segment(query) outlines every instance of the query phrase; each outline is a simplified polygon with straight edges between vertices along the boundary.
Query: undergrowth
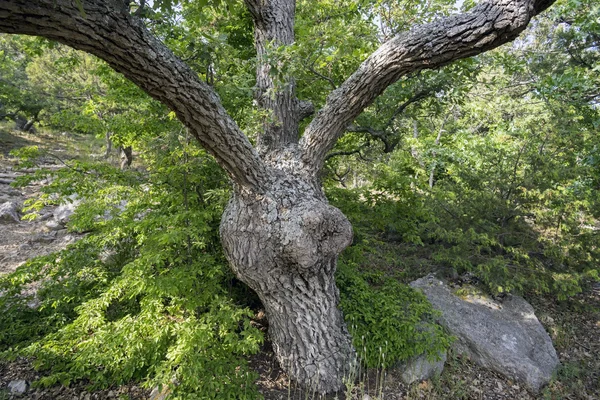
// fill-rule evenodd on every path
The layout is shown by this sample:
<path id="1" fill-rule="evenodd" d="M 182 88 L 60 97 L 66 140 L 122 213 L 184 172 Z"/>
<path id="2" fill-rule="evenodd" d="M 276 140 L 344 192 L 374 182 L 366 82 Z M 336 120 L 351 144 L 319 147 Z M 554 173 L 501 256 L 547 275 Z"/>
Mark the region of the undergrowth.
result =
<path id="1" fill-rule="evenodd" d="M 104 163 L 71 161 L 66 168 L 51 173 L 40 171 L 22 179 L 21 184 L 47 176 L 51 181 L 39 198 L 28 204 L 29 218 L 46 205 L 75 198 L 80 204 L 68 224 L 69 230 L 85 234 L 79 241 L 60 252 L 31 260 L 13 273 L 0 278 L 0 350 L 2 359 L 28 356 L 45 375 L 35 384 L 45 386 L 84 380 L 92 388 L 102 388 L 133 381 L 142 381 L 146 387 L 169 385 L 172 399 L 187 398 L 193 393 L 201 393 L 203 398 L 256 398 L 255 373 L 249 369 L 245 356 L 257 352 L 263 339 L 262 333 L 250 324 L 251 311 L 228 292 L 232 276 L 220 248 L 218 230 L 221 213 L 229 194 L 229 184 L 213 160 L 197 147 L 190 145 L 177 134 L 155 141 L 145 149 L 145 172 L 120 171 Z M 43 154 L 30 148 L 18 152 L 30 160 Z"/>
<path id="2" fill-rule="evenodd" d="M 452 271 L 460 275 L 469 273 L 477 277 L 493 295 L 506 292 L 548 294 L 562 300 L 579 293 L 591 283 L 600 279 L 598 264 L 600 260 L 600 236 L 594 228 L 580 222 L 585 218 L 593 221 L 595 202 L 577 199 L 577 193 L 565 189 L 559 194 L 567 200 L 553 204 L 558 210 L 548 211 L 546 202 L 557 196 L 557 192 L 545 193 L 527 194 L 527 206 L 515 207 L 498 198 L 494 193 L 480 193 L 472 188 L 462 186 L 435 188 L 427 192 L 413 189 L 411 182 L 390 167 L 386 167 L 371 186 L 351 189 L 332 187 L 328 188 L 328 196 L 334 205 L 341 209 L 354 225 L 356 241 L 374 239 L 385 243 L 393 259 L 398 271 L 414 277 L 414 271 L 422 272 L 421 264 L 425 264 L 440 272 Z"/>
<path id="3" fill-rule="evenodd" d="M 364 245 L 356 245 L 347 250 L 342 257 L 338 265 L 337 282 L 340 289 L 340 306 L 344 313 L 345 319 L 353 338 L 353 342 L 362 363 L 368 368 L 388 368 L 414 357 L 424 354 L 433 360 L 449 347 L 452 338 L 434 321 L 437 313 L 422 293 L 380 272 L 366 271 L 361 272 L 359 268 L 368 250 Z"/>

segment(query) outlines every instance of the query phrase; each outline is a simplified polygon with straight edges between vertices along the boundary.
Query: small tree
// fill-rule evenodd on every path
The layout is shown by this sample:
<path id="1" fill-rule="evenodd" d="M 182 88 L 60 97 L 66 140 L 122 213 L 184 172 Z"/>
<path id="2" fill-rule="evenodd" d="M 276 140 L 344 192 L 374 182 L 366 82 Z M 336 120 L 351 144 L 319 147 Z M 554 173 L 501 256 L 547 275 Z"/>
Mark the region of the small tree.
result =
<path id="1" fill-rule="evenodd" d="M 420 70 L 440 67 L 458 59 L 476 55 L 510 41 L 524 30 L 531 18 L 551 5 L 554 0 L 492 0 L 481 3 L 467 13 L 452 16 L 399 33 L 379 48 L 340 86 L 330 94 L 325 104 L 301 133 L 300 121 L 313 115 L 312 104 L 296 99 L 294 77 L 286 75 L 275 79 L 274 66 L 269 61 L 269 48 L 290 46 L 294 41 L 295 0 L 244 0 L 254 20 L 254 35 L 257 54 L 256 83 L 256 105 L 269 114 L 255 148 L 225 110 L 213 89 L 147 30 L 138 12 L 130 13 L 129 2 L 121 0 L 2 0 L 0 4 L 0 32 L 43 36 L 96 55 L 152 96 L 172 109 L 180 120 L 226 171 L 233 182 L 234 192 L 221 221 L 221 239 L 230 264 L 237 276 L 257 293 L 265 306 L 270 324 L 270 334 L 280 365 L 302 384 L 315 386 L 320 393 L 340 389 L 344 377 L 355 361 L 355 352 L 338 307 L 339 297 L 334 278 L 337 256 L 352 240 L 352 226 L 341 212 L 327 203 L 318 178 L 327 154 L 357 116 L 390 85 L 402 77 Z"/>

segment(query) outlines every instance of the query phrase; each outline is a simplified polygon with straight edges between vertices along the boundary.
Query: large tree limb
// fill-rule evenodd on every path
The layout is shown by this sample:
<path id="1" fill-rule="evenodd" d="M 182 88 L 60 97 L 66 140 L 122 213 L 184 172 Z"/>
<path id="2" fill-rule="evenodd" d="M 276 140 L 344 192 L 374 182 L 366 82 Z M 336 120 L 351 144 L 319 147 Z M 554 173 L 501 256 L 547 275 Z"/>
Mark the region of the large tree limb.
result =
<path id="1" fill-rule="evenodd" d="M 272 56 L 277 47 L 291 45 L 294 41 L 295 0 L 245 0 L 246 5 L 253 17 L 254 23 L 254 39 L 257 52 L 256 87 L 255 97 L 259 106 L 270 112 L 270 117 L 264 122 L 264 131 L 259 135 L 257 148 L 261 154 L 265 154 L 282 149 L 291 144 L 296 144 L 298 140 L 299 107 L 295 92 L 295 80 L 285 74 L 272 74 L 273 64 L 279 63 Z M 281 64 L 274 66 L 281 68 Z"/>
<path id="2" fill-rule="evenodd" d="M 170 107 L 198 140 L 217 160 L 235 182 L 243 187 L 258 189 L 267 178 L 267 169 L 246 137 L 224 109 L 217 94 L 145 28 L 139 19 L 129 14 L 128 8 L 122 0 L 81 0 L 85 13 L 82 13 L 75 0 L 1 0 L 0 5 L 0 32 L 42 36 L 96 55 L 136 84 L 151 96 Z"/>
<path id="3" fill-rule="evenodd" d="M 555 0 L 492 0 L 478 5 L 471 12 L 448 17 L 439 21 L 419 26 L 398 35 L 383 45 L 361 64 L 357 71 L 329 96 L 326 103 L 307 128 L 301 142 L 302 158 L 310 173 L 317 173 L 322 166 L 327 153 L 344 132 L 347 126 L 389 86 L 403 76 L 419 70 L 438 68 L 458 59 L 469 57 L 497 47 L 516 38 L 526 27 L 532 17 L 549 7 Z"/>

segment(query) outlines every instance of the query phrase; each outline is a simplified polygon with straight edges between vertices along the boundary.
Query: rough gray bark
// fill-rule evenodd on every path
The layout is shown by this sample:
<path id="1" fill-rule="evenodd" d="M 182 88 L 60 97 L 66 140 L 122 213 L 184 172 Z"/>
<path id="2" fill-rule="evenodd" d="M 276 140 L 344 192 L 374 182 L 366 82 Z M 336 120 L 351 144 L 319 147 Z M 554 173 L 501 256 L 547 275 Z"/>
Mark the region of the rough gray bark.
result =
<path id="1" fill-rule="evenodd" d="M 131 146 L 126 146 L 124 147 L 120 147 L 121 158 L 120 169 L 123 170 L 130 167 L 133 161 L 133 151 Z"/>
<path id="2" fill-rule="evenodd" d="M 26 122 L 22 129 L 25 132 L 34 132 L 34 124 L 36 120 L 34 117 Z"/>
<path id="3" fill-rule="evenodd" d="M 435 172 L 437 165 L 437 159 L 436 161 L 437 152 L 434 150 L 432 153 L 433 160 L 433 164 L 432 164 L 428 182 L 431 189 L 434 185 L 434 180 Z M 434 143 L 435 147 L 439 146 L 444 129 L 446 123 L 452 112 L 452 108 L 449 113 L 445 116 L 443 120 Z"/>
<path id="4" fill-rule="evenodd" d="M 107 159 L 108 159 L 112 150 L 112 138 L 111 140 L 112 133 L 109 131 L 108 130 L 105 134 L 106 152 L 105 150 L 104 158 Z"/>
<path id="5" fill-rule="evenodd" d="M 295 0 L 245 0 L 254 20 L 258 60 L 256 95 L 258 106 L 270 113 L 256 151 L 223 107 L 215 92 L 147 30 L 122 0 L 81 0 L 86 14 L 80 12 L 75 0 L 0 0 L 0 32 L 40 35 L 93 54 L 106 61 L 153 97 L 170 107 L 194 136 L 217 160 L 234 182 L 234 194 L 223 216 L 221 234 L 225 252 L 237 276 L 257 292 L 264 304 L 270 323 L 269 333 L 281 365 L 296 380 L 321 392 L 341 389 L 344 377 L 356 358 L 338 307 L 338 293 L 334 280 L 337 256 L 353 240 L 350 224 L 340 211 L 328 205 L 318 182 L 318 176 L 328 151 L 360 112 L 391 84 L 402 76 L 421 69 L 439 67 L 455 60 L 483 52 L 515 38 L 526 26 L 531 17 L 548 7 L 554 0 L 496 0 L 480 4 L 469 13 L 448 18 L 404 32 L 380 47 L 349 79 L 333 92 L 299 140 L 298 122 L 314 112 L 312 105 L 296 100 L 294 78 L 284 75 L 276 81 L 269 73 L 271 67 L 266 60 L 270 46 L 290 45 L 294 40 Z"/>
<path id="6" fill-rule="evenodd" d="M 245 0 L 247 6 L 253 17 L 254 23 L 255 46 L 257 51 L 256 90 L 255 97 L 260 107 L 271 113 L 264 125 L 264 132 L 259 136 L 258 149 L 261 154 L 267 154 L 298 142 L 299 103 L 295 96 L 295 83 L 294 78 L 286 75 L 275 77 L 271 74 L 272 66 L 269 62 L 269 53 L 273 53 L 275 49 L 281 46 L 294 44 L 294 36 L 295 1 L 283 0 L 272 0 L 268 1 L 256 0 Z"/>
<path id="7" fill-rule="evenodd" d="M 279 174 L 262 196 L 246 196 L 238 193 L 233 196 L 224 214 L 221 224 L 221 235 L 224 248 L 234 272 L 258 294 L 265 307 L 269 321 L 269 333 L 280 365 L 295 379 L 307 386 L 323 393 L 340 389 L 343 378 L 348 376 L 349 370 L 355 361 L 355 354 L 338 305 L 338 293 L 334 278 L 337 256 L 352 240 L 352 228 L 345 216 L 337 209 L 328 205 L 316 181 L 310 182 L 293 175 L 293 168 Z"/>

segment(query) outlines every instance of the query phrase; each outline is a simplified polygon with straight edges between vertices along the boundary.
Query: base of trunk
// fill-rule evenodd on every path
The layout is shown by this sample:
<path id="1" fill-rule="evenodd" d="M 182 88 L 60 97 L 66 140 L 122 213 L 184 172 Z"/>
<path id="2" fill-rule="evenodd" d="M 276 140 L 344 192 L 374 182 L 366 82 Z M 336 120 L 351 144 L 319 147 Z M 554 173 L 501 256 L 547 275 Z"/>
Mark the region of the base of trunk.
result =
<path id="1" fill-rule="evenodd" d="M 305 280 L 298 275 L 280 276 L 275 279 L 279 285 L 278 290 L 265 293 L 259 296 L 264 304 L 269 322 L 269 333 L 278 360 L 282 368 L 296 381 L 308 388 L 323 393 L 340 390 L 355 364 L 356 360 L 350 336 L 345 326 L 341 313 L 337 307 L 339 300 L 338 291 L 332 274 L 328 273 Z"/>

